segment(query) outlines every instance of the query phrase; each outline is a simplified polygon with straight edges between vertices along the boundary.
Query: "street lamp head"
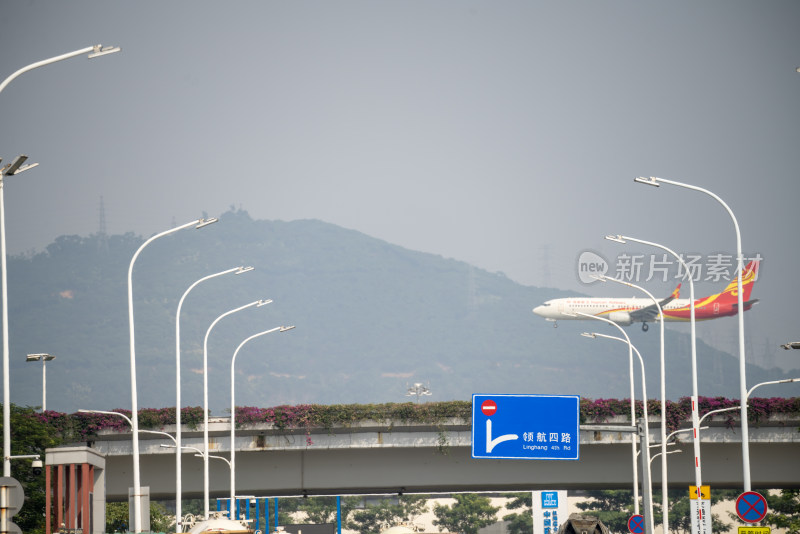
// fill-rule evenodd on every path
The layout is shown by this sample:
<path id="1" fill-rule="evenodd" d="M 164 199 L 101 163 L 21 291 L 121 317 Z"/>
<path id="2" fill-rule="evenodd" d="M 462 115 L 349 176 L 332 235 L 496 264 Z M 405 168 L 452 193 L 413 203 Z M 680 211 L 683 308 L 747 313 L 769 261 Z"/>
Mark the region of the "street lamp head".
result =
<path id="1" fill-rule="evenodd" d="M 89 59 L 91 59 L 121 51 L 121 47 L 108 46 L 104 47 L 100 44 L 98 44 L 93 46 L 93 50 L 88 56 Z"/>
<path id="2" fill-rule="evenodd" d="M 25 155 L 20 155 L 10 164 L 4 168 L 4 174 L 9 175 L 14 175 L 21 166 L 29 157 Z"/>
<path id="3" fill-rule="evenodd" d="M 254 270 L 254 267 L 250 266 L 244 267 L 246 266 L 240 266 L 236 272 L 233 274 L 237 275 L 245 273 Z"/>
<path id="4" fill-rule="evenodd" d="M 609 235 L 605 236 L 605 239 L 608 240 L 623 244 L 626 244 L 626 240 L 622 237 L 624 236 L 617 234 L 619 235 Z"/>
<path id="5" fill-rule="evenodd" d="M 790 342 L 785 344 L 779 345 L 786 350 L 795 349 L 800 349 L 800 341 L 796 342 Z"/>
<path id="6" fill-rule="evenodd" d="M 40 361 L 38 360 L 47 361 L 55 360 L 55 356 L 49 354 L 43 353 L 39 353 L 35 354 L 28 354 L 26 357 L 26 361 L 30 362 L 31 361 Z"/>
<path id="7" fill-rule="evenodd" d="M 260 307 L 271 303 L 274 301 L 271 299 L 263 299 L 258 301 L 257 302 L 256 307 Z"/>
<path id="8" fill-rule="evenodd" d="M 596 339 L 597 335 L 596 333 L 583 332 L 582 331 L 581 336 L 589 338 Z"/>
<path id="9" fill-rule="evenodd" d="M 642 183 L 645 184 L 657 187 L 659 187 L 658 178 L 656 177 L 636 177 L 635 179 L 634 177 L 634 182 Z"/>
<path id="10" fill-rule="evenodd" d="M 40 165 L 37 163 L 22 165 L 29 157 L 25 155 L 20 155 L 11 163 L 2 168 L 0 172 L 3 176 L 12 176 L 20 173 Z"/>
<path id="11" fill-rule="evenodd" d="M 291 330 L 295 328 L 294 324 L 290 326 L 281 326 L 279 332 L 283 332 Z"/>
<path id="12" fill-rule="evenodd" d="M 605 282 L 607 281 L 608 277 L 604 276 L 606 275 L 599 274 L 590 275 L 592 276 L 590 277 L 593 278 L 598 281 Z"/>
<path id="13" fill-rule="evenodd" d="M 212 218 L 204 219 L 206 218 L 202 218 L 198 220 L 198 223 L 195 228 L 198 229 L 202 228 L 211 224 L 218 222 L 219 218 Z"/>

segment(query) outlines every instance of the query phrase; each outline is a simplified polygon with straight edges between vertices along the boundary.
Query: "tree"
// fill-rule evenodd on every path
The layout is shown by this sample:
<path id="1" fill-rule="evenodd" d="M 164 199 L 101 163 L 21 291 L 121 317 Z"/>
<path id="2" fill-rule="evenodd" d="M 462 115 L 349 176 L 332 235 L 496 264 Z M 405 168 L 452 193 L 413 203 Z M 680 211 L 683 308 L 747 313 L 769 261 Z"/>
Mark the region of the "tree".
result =
<path id="1" fill-rule="evenodd" d="M 347 521 L 346 528 L 358 531 L 362 534 L 376 534 L 386 527 L 405 522 L 413 522 L 418 516 L 427 511 L 427 495 L 404 495 L 399 497 L 397 503 L 393 503 L 385 498 L 376 505 L 370 505 L 363 509 L 353 511 Z"/>
<path id="2" fill-rule="evenodd" d="M 627 532 L 628 528 L 627 524 L 634 511 L 632 490 L 593 490 L 587 492 L 587 496 L 591 499 L 581 503 L 577 503 L 577 507 L 591 515 L 597 517 L 613 532 Z"/>
<path id="3" fill-rule="evenodd" d="M 335 497 L 311 497 L 303 500 L 298 507 L 298 511 L 306 512 L 308 522 L 315 524 L 319 524 L 332 523 L 336 522 L 337 507 Z M 344 524 L 344 519 L 354 510 L 361 500 L 359 497 L 343 497 L 341 500 L 341 514 Z"/>
<path id="4" fill-rule="evenodd" d="M 492 506 L 488 498 L 475 494 L 457 494 L 453 496 L 456 501 L 452 506 L 442 505 L 435 505 L 433 511 L 437 518 L 433 523 L 441 531 L 445 529 L 451 532 L 457 532 L 463 534 L 477 534 L 478 530 L 497 521 L 496 515 L 500 508 Z"/>
<path id="5" fill-rule="evenodd" d="M 512 499 L 505 507 L 510 510 L 522 509 L 522 513 L 514 513 L 503 516 L 503 520 L 508 522 L 507 528 L 508 534 L 530 534 L 533 528 L 532 513 L 532 492 L 524 492 L 506 495 Z"/>
<path id="6" fill-rule="evenodd" d="M 265 503 L 265 514 L 267 517 L 267 521 L 274 530 L 275 524 L 275 510 L 277 500 L 278 520 L 278 525 L 294 524 L 293 516 L 301 507 L 302 498 L 281 498 L 279 499 L 267 499 Z"/>
<path id="7" fill-rule="evenodd" d="M 777 495 L 765 495 L 770 510 L 767 514 L 763 522 L 768 525 L 777 528 L 787 529 L 787 534 L 800 534 L 800 490 L 796 489 L 784 489 Z"/>
<path id="8" fill-rule="evenodd" d="M 41 459 L 44 460 L 45 449 L 58 445 L 60 441 L 52 430 L 38 415 L 33 408 L 16 406 L 12 404 L 10 408 L 11 416 L 11 456 L 39 454 Z M 11 475 L 21 483 L 25 494 L 25 501 L 19 512 L 13 519 L 23 532 L 34 534 L 44 533 L 45 521 L 44 513 L 46 496 L 44 483 L 45 479 L 43 474 L 37 476 L 32 473 L 30 459 L 12 460 L 12 470 Z M 2 430 L 2 420 L 0 420 L 0 433 Z"/>
<path id="9" fill-rule="evenodd" d="M 129 506 L 127 502 L 115 502 L 106 504 L 106 526 L 105 531 L 110 533 L 119 532 L 129 532 L 128 524 L 129 516 Z M 170 532 L 171 528 L 174 524 L 174 515 L 169 514 L 162 504 L 155 502 L 150 502 L 150 532 Z"/>
<path id="10" fill-rule="evenodd" d="M 669 516 L 670 530 L 676 531 L 680 531 L 686 534 L 690 534 L 692 517 L 691 510 L 691 499 L 686 490 L 673 490 L 669 492 L 670 509 Z M 712 506 L 721 501 L 728 500 L 738 493 L 734 490 L 712 490 L 710 497 Z M 711 530 L 715 533 L 722 532 L 729 532 L 733 525 L 723 522 L 717 514 L 712 514 L 711 518 L 712 520 Z"/>

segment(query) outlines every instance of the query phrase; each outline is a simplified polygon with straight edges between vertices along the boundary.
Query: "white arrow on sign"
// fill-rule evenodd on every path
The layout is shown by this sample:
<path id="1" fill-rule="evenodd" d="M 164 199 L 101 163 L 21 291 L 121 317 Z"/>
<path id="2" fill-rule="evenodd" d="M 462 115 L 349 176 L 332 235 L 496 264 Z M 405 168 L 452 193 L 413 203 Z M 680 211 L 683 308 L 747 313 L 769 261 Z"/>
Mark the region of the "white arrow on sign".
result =
<path id="1" fill-rule="evenodd" d="M 491 419 L 487 419 L 486 424 L 486 454 L 491 453 L 494 447 L 499 444 L 506 441 L 518 439 L 518 435 L 514 434 L 508 434 L 500 436 L 492 440 L 492 428 Z"/>

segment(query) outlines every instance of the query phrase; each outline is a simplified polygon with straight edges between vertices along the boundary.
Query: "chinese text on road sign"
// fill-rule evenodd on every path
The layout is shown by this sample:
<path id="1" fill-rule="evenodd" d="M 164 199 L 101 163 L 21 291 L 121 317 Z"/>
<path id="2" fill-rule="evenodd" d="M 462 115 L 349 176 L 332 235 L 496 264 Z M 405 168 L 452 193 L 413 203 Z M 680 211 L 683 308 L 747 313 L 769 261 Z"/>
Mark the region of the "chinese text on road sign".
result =
<path id="1" fill-rule="evenodd" d="M 579 460 L 579 418 L 580 396 L 513 395 L 495 394 L 474 394 L 473 399 L 472 458 L 574 460 Z"/>

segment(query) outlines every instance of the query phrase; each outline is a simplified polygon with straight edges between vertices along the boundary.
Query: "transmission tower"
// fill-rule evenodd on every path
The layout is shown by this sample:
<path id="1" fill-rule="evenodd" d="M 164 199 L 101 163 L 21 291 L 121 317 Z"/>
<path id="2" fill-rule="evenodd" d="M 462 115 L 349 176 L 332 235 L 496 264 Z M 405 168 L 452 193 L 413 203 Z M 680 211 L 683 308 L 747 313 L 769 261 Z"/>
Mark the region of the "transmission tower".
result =
<path id="1" fill-rule="evenodd" d="M 99 211 L 99 217 L 98 240 L 98 248 L 102 251 L 108 251 L 108 242 L 106 230 L 106 219 L 104 203 L 104 199 L 102 195 L 100 196 Z"/>

